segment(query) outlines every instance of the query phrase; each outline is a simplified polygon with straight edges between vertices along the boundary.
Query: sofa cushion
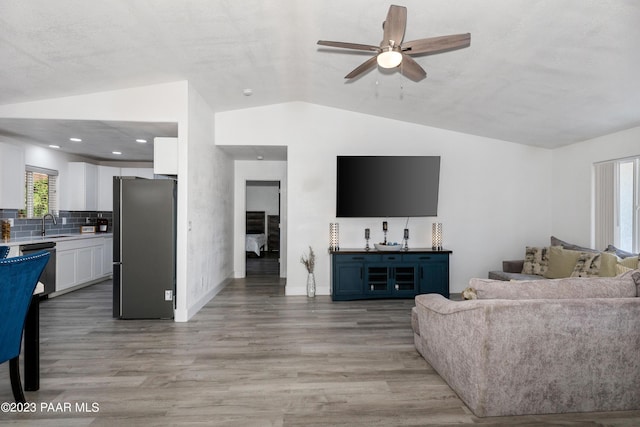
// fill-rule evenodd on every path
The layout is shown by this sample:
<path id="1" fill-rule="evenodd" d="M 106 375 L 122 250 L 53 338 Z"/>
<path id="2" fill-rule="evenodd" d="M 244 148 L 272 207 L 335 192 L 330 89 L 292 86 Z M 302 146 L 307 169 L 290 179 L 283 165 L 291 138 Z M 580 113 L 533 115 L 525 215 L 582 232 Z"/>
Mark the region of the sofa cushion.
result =
<path id="1" fill-rule="evenodd" d="M 570 278 L 514 281 L 508 282 L 496 280 L 472 278 L 468 286 L 476 290 L 477 299 L 507 299 L 511 300 L 528 299 L 569 299 L 592 298 L 619 298 L 636 297 L 638 293 L 638 288 L 631 274 L 627 276 L 621 276 L 609 278 L 596 277 L 590 278 Z"/>
<path id="2" fill-rule="evenodd" d="M 639 268 L 627 271 L 622 274 L 618 275 L 617 278 L 622 279 L 632 279 L 636 286 L 637 294 L 640 298 L 640 266 Z"/>
<path id="3" fill-rule="evenodd" d="M 539 275 L 530 274 L 514 273 L 502 271 L 489 271 L 488 276 L 489 279 L 500 280 L 504 281 L 517 280 L 533 280 L 544 279 L 544 277 Z"/>
<path id="4" fill-rule="evenodd" d="M 413 307 L 411 313 L 411 322 L 412 328 L 414 332 L 416 335 L 420 335 L 419 324 L 417 311 L 416 307 Z"/>
<path id="5" fill-rule="evenodd" d="M 548 267 L 549 260 L 548 255 L 549 247 L 533 247 L 527 246 L 525 252 L 525 257 L 522 271 L 520 272 L 523 274 L 527 274 L 544 275 Z"/>

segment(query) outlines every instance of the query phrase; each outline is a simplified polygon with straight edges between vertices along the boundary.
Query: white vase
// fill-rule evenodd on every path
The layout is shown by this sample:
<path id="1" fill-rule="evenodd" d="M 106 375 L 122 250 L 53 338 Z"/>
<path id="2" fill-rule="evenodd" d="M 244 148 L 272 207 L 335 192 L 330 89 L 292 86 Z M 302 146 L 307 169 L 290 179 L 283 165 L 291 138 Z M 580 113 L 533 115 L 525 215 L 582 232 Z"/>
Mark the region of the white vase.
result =
<path id="1" fill-rule="evenodd" d="M 315 297 L 316 288 L 315 277 L 313 273 L 309 273 L 307 279 L 307 296 L 310 297 Z"/>

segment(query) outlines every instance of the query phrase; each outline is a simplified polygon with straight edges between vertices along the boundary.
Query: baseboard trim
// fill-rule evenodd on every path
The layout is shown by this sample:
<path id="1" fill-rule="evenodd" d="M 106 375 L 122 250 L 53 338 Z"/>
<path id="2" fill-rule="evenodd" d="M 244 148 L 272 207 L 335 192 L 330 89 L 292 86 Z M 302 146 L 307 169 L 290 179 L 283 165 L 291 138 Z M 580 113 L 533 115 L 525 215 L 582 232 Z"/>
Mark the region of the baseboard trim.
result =
<path id="1" fill-rule="evenodd" d="M 187 322 L 221 291 L 232 281 L 232 277 L 229 276 L 205 294 L 194 304 L 186 310 L 175 309 L 174 320 L 176 322 Z"/>

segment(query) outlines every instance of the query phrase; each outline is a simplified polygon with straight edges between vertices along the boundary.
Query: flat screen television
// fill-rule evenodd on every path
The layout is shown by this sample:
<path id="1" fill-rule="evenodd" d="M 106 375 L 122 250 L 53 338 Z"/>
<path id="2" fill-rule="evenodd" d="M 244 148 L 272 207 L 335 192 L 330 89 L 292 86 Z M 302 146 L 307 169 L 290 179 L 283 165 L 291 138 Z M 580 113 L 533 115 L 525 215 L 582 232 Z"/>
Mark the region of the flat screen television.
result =
<path id="1" fill-rule="evenodd" d="M 440 156 L 337 156 L 337 184 L 336 217 L 412 217 L 437 216 L 439 182 Z"/>

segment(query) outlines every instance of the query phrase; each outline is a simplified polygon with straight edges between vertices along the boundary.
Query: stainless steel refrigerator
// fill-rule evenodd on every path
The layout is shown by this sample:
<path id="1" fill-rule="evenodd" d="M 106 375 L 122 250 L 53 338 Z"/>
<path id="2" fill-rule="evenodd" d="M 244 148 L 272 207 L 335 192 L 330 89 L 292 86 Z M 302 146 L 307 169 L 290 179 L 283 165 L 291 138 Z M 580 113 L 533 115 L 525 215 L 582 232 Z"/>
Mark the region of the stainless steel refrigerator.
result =
<path id="1" fill-rule="evenodd" d="M 125 319 L 156 319 L 173 318 L 176 274 L 175 264 L 176 254 L 176 181 L 169 179 L 154 180 L 132 177 L 114 177 L 113 232 L 114 239 L 113 262 L 113 316 Z"/>

